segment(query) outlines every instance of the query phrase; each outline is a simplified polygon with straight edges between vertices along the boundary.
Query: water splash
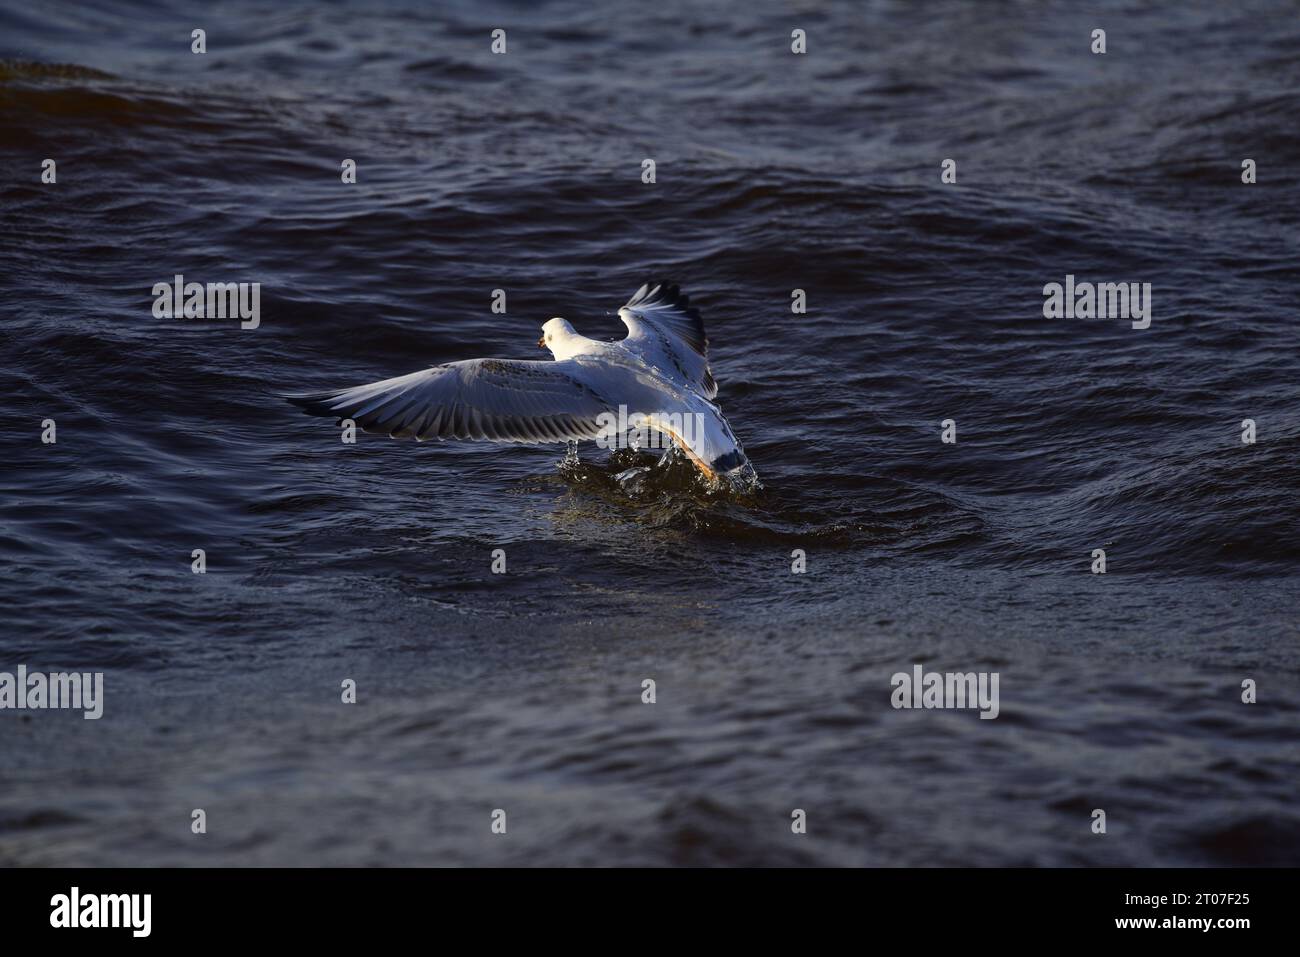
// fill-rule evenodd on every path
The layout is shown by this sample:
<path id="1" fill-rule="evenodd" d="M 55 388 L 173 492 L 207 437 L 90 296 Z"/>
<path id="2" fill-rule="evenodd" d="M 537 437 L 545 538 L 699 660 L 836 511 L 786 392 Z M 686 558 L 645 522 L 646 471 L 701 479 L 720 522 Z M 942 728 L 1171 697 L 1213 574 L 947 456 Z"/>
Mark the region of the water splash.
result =
<path id="1" fill-rule="evenodd" d="M 624 448 L 611 451 L 605 464 L 583 462 L 577 454 L 577 443 L 570 443 L 565 457 L 557 466 L 562 477 L 571 484 L 613 491 L 633 502 L 670 497 L 692 500 L 705 504 L 722 500 L 733 500 L 743 504 L 754 504 L 764 489 L 752 467 L 748 463 L 712 478 L 700 471 L 681 448 L 673 445 L 659 455 L 637 448 Z"/>

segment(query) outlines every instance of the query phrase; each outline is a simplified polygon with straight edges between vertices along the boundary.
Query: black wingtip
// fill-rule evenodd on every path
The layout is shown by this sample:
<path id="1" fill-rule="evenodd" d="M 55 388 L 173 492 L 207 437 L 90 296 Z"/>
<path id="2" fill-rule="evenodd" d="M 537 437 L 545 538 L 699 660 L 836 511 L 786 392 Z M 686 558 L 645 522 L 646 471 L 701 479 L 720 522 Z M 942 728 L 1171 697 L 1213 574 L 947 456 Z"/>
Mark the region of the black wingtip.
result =
<path id="1" fill-rule="evenodd" d="M 653 279 L 644 284 L 638 292 L 626 305 L 631 306 L 666 306 L 676 308 L 693 319 L 703 322 L 697 308 L 692 306 L 688 295 L 682 292 L 677 283 L 663 280 Z"/>
<path id="2" fill-rule="evenodd" d="M 327 401 L 336 397 L 336 393 L 319 393 L 294 394 L 280 393 L 271 393 L 277 397 L 301 409 L 305 414 L 317 416 L 338 418 L 338 412 L 328 407 Z"/>

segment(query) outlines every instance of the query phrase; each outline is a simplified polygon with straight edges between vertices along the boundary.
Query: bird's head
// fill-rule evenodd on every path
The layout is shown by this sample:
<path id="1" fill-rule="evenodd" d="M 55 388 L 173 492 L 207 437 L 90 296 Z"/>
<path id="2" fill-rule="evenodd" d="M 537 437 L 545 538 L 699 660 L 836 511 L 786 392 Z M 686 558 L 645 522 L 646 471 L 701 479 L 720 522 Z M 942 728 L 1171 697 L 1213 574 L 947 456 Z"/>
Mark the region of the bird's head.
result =
<path id="1" fill-rule="evenodd" d="M 574 339 L 577 335 L 576 331 L 568 321 L 559 317 L 554 317 L 542 325 L 542 336 L 537 343 L 540 348 L 549 349 L 555 359 L 563 359 L 572 354 L 570 350 Z"/>

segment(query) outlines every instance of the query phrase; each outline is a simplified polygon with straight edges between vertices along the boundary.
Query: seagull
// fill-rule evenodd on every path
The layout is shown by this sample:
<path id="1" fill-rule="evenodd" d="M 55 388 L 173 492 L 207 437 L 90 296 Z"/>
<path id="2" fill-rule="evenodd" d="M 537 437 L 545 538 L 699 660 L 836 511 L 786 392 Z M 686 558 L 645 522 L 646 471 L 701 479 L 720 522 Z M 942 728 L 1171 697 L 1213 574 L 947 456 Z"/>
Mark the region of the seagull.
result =
<path id="1" fill-rule="evenodd" d="M 617 312 L 629 332 L 621 341 L 605 342 L 583 336 L 564 318 L 554 317 L 543 324 L 538 346 L 551 352 L 551 360 L 471 359 L 434 366 L 417 372 L 356 387 L 284 397 L 310 414 L 354 422 L 365 431 L 421 441 L 432 438 L 536 444 L 594 439 L 608 448 L 631 432 L 639 436 L 666 436 L 661 441 L 681 449 L 708 481 L 746 490 L 757 486 L 757 476 L 715 400 L 718 388 L 708 364 L 708 341 L 701 315 L 675 284 L 646 283 Z"/>

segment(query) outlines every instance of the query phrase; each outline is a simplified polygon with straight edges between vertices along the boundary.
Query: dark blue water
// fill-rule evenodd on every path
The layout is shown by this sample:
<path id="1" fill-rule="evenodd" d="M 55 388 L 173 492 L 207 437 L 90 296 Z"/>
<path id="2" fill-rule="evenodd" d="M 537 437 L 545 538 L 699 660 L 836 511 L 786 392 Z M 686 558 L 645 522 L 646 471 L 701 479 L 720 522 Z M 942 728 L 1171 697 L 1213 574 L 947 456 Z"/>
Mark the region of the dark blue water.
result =
<path id="1" fill-rule="evenodd" d="M 1295 232 L 1300 221 L 1300 25 L 1293 3 L 729 4 L 271 4 L 0 3 L 0 379 L 7 402 L 0 446 L 0 669 L 104 671 L 105 716 L 0 710 L 0 864 L 1294 864 L 1300 856 L 1294 781 L 1300 768 L 1300 343 Z M 270 394 L 349 386 L 478 355 L 536 359 L 540 323 L 557 314 L 597 338 L 623 335 L 615 310 L 648 276 L 670 276 L 703 310 L 721 405 L 767 489 L 756 503 L 703 494 L 677 472 L 631 488 L 594 446 L 576 471 L 557 468 L 564 448 L 400 442 L 364 434 L 354 446 Z M 889 678 L 918 662 L 932 670 L 1000 673 L 1001 715 L 892 709 Z M 1043 318 L 1044 284 L 1077 280 L 1152 283 L 1152 322 Z M 260 321 L 154 318 L 152 287 L 180 273 L 197 282 L 260 282 Z M 489 833 L 492 808 L 509 811 L 508 835 Z M 791 808 L 808 811 L 808 834 L 790 833 Z M 207 810 L 209 833 L 190 834 L 191 809 Z M 1092 809 L 1107 810 L 1108 834 L 1090 833 Z M 344 678 L 358 682 L 357 705 L 339 703 Z M 207 54 L 189 52 L 193 28 L 207 30 Z M 808 31 L 808 54 L 790 53 L 794 28 Z M 490 52 L 492 29 L 507 30 L 507 54 Z M 1089 52 L 1095 27 L 1107 30 L 1107 54 Z M 357 160 L 357 183 L 340 182 L 342 159 Z M 791 313 L 791 290 L 806 290 L 808 313 Z M 957 160 L 957 183 L 940 183 L 943 159 Z M 957 444 L 940 442 L 942 420 L 956 420 Z M 57 160 L 57 183 L 41 184 L 44 158 Z M 1258 704 L 1239 701 L 1246 678 L 1258 683 Z"/>

